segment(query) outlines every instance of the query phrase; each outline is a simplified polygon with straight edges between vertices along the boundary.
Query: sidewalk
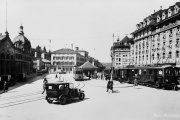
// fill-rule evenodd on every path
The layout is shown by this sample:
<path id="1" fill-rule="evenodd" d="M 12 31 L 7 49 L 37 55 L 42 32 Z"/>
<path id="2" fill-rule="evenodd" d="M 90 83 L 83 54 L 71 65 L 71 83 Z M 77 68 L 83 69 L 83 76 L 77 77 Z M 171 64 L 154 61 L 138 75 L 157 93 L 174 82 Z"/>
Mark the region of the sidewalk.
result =
<path id="1" fill-rule="evenodd" d="M 32 73 L 34 74 L 30 74 L 26 76 L 27 79 L 37 76 L 37 73 Z"/>

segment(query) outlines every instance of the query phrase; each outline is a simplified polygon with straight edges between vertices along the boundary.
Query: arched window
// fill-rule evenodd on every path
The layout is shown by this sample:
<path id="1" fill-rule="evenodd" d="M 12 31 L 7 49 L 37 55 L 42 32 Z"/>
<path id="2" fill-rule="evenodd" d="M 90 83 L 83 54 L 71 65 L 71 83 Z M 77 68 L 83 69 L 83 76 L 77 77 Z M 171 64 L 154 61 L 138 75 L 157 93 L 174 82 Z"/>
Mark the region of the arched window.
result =
<path id="1" fill-rule="evenodd" d="M 11 60 L 13 60 L 13 55 L 11 55 Z"/>
<path id="2" fill-rule="evenodd" d="M 172 58 L 172 52 L 169 52 L 169 58 Z"/>
<path id="3" fill-rule="evenodd" d="M 176 58 L 179 58 L 180 54 L 179 56 L 179 51 L 176 51 Z"/>
<path id="4" fill-rule="evenodd" d="M 9 54 L 7 54 L 6 57 L 6 59 L 10 59 Z"/>
<path id="5" fill-rule="evenodd" d="M 163 59 L 165 59 L 165 53 L 163 53 Z"/>
<path id="6" fill-rule="evenodd" d="M 154 61 L 154 54 L 152 54 L 152 58 Z"/>
<path id="7" fill-rule="evenodd" d="M 3 53 L 1 53 L 1 59 L 5 59 L 5 54 Z"/>
<path id="8" fill-rule="evenodd" d="M 160 56 L 159 53 L 157 53 L 157 57 L 159 60 Z"/>

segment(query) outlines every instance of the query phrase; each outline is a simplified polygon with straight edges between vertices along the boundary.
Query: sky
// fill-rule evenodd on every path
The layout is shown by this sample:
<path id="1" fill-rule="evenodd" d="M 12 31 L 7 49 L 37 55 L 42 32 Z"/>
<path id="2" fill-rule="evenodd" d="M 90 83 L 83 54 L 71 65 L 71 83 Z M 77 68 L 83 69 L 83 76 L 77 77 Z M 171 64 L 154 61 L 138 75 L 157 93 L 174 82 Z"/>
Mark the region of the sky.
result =
<path id="1" fill-rule="evenodd" d="M 97 59 L 101 62 L 111 62 L 110 49 L 113 44 L 113 40 L 116 41 L 119 35 L 120 40 L 126 36 L 131 37 L 131 33 L 136 30 L 136 24 L 140 23 L 145 18 L 152 14 L 154 11 L 158 11 L 162 5 L 162 9 L 166 9 L 170 6 L 174 5 L 179 0 L 0 0 L 0 33 L 5 34 L 6 28 L 12 41 L 18 34 L 20 25 L 22 24 L 24 28 L 24 34 L 29 40 L 33 48 L 37 47 L 37 45 L 44 47 L 48 50 L 54 51 L 63 48 L 71 48 L 79 47 L 80 50 L 85 50 L 89 52 L 89 55 Z M 113 38 L 113 34 L 115 35 L 114 39 Z"/>

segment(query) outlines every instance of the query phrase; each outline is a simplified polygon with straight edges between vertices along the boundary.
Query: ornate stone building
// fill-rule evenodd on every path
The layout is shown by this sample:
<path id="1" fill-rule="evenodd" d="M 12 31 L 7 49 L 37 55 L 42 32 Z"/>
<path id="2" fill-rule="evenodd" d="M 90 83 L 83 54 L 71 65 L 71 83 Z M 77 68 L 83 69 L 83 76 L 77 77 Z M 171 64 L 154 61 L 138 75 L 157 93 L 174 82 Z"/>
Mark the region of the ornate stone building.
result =
<path id="1" fill-rule="evenodd" d="M 31 53 L 31 44 L 29 40 L 24 36 L 23 27 L 24 26 L 20 26 L 19 36 L 18 34 L 18 36 L 14 38 L 14 39 L 12 42 L 9 36 L 8 32 L 6 32 L 6 35 L 0 35 L 0 75 L 3 75 L 8 74 L 13 75 L 19 73 L 23 73 L 30 74 L 32 73 L 33 65 Z"/>
<path id="2" fill-rule="evenodd" d="M 143 21 L 136 25 L 137 26 L 137 30 L 136 30 L 132 33 L 134 40 L 134 44 L 131 45 L 131 51 L 132 59 L 131 64 L 137 66 L 154 66 L 168 64 L 174 65 L 178 65 L 180 62 L 180 2 L 178 2 L 174 4 L 176 5 L 171 6 L 168 8 L 163 10 L 162 7 L 159 11 L 155 12 L 144 19 Z"/>
<path id="3" fill-rule="evenodd" d="M 131 55 L 130 52 L 130 47 L 132 40 L 132 39 L 127 37 L 126 35 L 120 42 L 118 37 L 117 42 L 114 42 L 112 48 L 111 46 L 111 50 L 112 66 L 116 69 L 126 67 L 130 64 Z"/>

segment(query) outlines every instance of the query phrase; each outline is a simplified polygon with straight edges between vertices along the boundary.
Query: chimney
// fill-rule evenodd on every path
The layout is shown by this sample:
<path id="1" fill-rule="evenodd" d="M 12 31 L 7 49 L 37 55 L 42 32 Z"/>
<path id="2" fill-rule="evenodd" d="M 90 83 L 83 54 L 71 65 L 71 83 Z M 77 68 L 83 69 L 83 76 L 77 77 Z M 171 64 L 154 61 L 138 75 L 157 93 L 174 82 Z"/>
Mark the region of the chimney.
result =
<path id="1" fill-rule="evenodd" d="M 79 51 L 79 47 L 75 47 L 77 52 L 78 49 Z"/>
<path id="2" fill-rule="evenodd" d="M 0 36 L 2 36 L 2 33 L 0 33 Z"/>
<path id="3" fill-rule="evenodd" d="M 162 6 L 160 6 L 161 11 L 162 10 Z"/>

